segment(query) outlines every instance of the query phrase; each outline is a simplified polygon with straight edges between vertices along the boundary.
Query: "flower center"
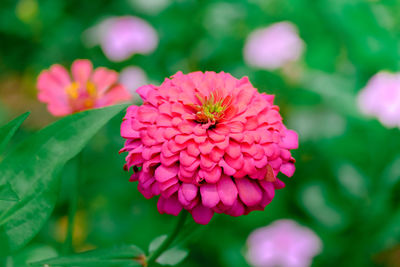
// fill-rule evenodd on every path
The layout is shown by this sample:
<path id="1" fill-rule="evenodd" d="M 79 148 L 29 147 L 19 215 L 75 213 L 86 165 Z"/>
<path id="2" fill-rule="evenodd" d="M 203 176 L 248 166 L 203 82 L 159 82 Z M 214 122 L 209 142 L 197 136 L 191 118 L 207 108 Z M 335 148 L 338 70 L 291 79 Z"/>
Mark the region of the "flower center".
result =
<path id="1" fill-rule="evenodd" d="M 200 95 L 196 95 L 202 105 L 194 105 L 196 112 L 196 117 L 195 121 L 199 123 L 204 124 L 210 123 L 211 125 L 215 124 L 223 118 L 227 109 L 228 109 L 231 104 L 232 100 L 231 96 L 223 97 L 217 91 L 213 91 L 208 97 L 201 97 Z"/>
<path id="2" fill-rule="evenodd" d="M 75 81 L 65 88 L 65 90 L 69 98 L 70 105 L 74 108 L 73 109 L 77 111 L 86 109 L 93 108 L 95 104 L 97 96 L 97 90 L 95 85 L 93 82 L 89 81 L 83 86 L 78 82 Z"/>

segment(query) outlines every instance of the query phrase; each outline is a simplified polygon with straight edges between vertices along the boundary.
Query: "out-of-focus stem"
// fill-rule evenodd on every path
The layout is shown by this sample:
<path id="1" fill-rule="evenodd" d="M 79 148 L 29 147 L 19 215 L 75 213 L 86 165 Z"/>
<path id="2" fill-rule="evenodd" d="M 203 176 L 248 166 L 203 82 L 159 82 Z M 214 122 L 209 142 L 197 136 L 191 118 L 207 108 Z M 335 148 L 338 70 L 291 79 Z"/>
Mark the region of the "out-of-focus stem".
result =
<path id="1" fill-rule="evenodd" d="M 179 233 L 182 229 L 186 219 L 188 213 L 187 211 L 183 209 L 180 214 L 176 225 L 173 231 L 159 247 L 159 248 L 152 253 L 148 258 L 147 261 L 147 266 L 151 266 L 164 251 L 167 250 L 174 240 L 175 240 Z"/>
<path id="2" fill-rule="evenodd" d="M 71 190 L 69 198 L 68 222 L 66 238 L 65 238 L 63 250 L 64 254 L 69 254 L 74 252 L 73 243 L 73 239 L 75 219 L 78 204 L 79 190 L 80 171 L 83 166 L 82 161 L 83 157 L 81 152 L 77 155 L 76 160 L 77 164 L 76 165 L 76 171 L 75 175 L 71 179 Z"/>

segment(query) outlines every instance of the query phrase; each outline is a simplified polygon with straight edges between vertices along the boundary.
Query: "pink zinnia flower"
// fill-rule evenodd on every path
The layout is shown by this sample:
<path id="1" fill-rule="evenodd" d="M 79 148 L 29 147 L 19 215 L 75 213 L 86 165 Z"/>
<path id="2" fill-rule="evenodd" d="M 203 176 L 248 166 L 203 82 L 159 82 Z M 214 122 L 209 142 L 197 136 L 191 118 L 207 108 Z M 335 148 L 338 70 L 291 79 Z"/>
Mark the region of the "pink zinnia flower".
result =
<path id="1" fill-rule="evenodd" d="M 238 216 L 257 210 L 263 210 L 271 201 L 274 196 L 274 190 L 285 186 L 276 176 L 280 172 L 291 177 L 295 171 L 294 160 L 289 151 L 298 147 L 298 135 L 284 126 L 277 106 L 273 105 L 274 95 L 259 94 L 246 77 L 239 80 L 224 72 L 196 72 L 185 75 L 179 72 L 158 86 L 150 85 L 140 87 L 137 91 L 145 103 L 141 106 L 129 106 L 121 127 L 121 135 L 128 140 L 121 152 L 130 152 L 126 158 L 126 169 L 133 168 L 132 181 L 138 181 L 138 189 L 147 199 L 159 194 L 158 207 L 159 212 L 177 215 L 183 208 L 189 211 L 197 223 L 207 224 L 215 212 Z"/>
<path id="2" fill-rule="evenodd" d="M 55 116 L 63 116 L 88 109 L 101 107 L 114 104 L 125 101 L 131 100 L 131 95 L 122 85 L 117 84 L 118 76 L 117 72 L 101 67 L 94 70 L 92 64 L 89 60 L 75 60 L 71 66 L 72 77 L 63 66 L 56 64 L 51 66 L 49 70 L 42 71 L 38 78 L 37 86 L 39 90 L 38 99 L 42 102 L 47 103 L 49 112 Z"/>
<path id="3" fill-rule="evenodd" d="M 400 73 L 391 73 L 382 71 L 371 78 L 366 87 L 361 90 L 358 96 L 358 106 L 363 113 L 367 115 L 377 117 L 381 123 L 387 127 L 400 127 Z"/>
<path id="4" fill-rule="evenodd" d="M 313 257 L 320 253 L 322 244 L 320 238 L 311 230 L 298 224 L 294 221 L 290 220 L 279 220 L 266 227 L 260 228 L 251 233 L 248 239 L 248 251 L 246 257 L 248 261 L 252 266 L 259 267 L 273 267 L 277 266 L 284 267 L 307 267 L 311 265 Z"/>
<path id="5" fill-rule="evenodd" d="M 156 49 L 158 42 L 158 35 L 154 28 L 146 21 L 140 18 L 132 16 L 124 16 L 122 17 L 112 17 L 103 21 L 98 25 L 88 31 L 88 42 L 93 44 L 96 43 L 100 43 L 102 49 L 105 54 L 110 60 L 118 62 L 128 59 L 134 54 L 149 54 Z"/>
<path id="6" fill-rule="evenodd" d="M 295 25 L 289 22 L 278 22 L 267 27 L 256 30 L 249 35 L 244 48 L 244 58 L 247 64 L 263 69 L 272 70 L 283 67 L 286 64 L 298 60 L 302 54 L 304 49 L 304 43 L 298 34 L 298 31 Z"/>

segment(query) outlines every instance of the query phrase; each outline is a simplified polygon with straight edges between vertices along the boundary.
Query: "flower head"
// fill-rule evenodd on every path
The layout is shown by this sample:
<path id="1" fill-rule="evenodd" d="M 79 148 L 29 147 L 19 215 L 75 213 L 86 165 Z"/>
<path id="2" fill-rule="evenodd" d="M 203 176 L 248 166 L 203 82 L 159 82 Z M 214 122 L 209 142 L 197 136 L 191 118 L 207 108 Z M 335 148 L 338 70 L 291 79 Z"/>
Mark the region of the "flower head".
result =
<path id="1" fill-rule="evenodd" d="M 298 60 L 303 52 L 304 48 L 304 43 L 298 34 L 296 26 L 289 22 L 279 22 L 264 28 L 256 30 L 249 35 L 244 48 L 244 56 L 245 60 L 249 65 L 263 69 L 272 70 L 280 68 L 287 63 Z"/>
<path id="2" fill-rule="evenodd" d="M 48 109 L 54 116 L 63 116 L 88 109 L 101 107 L 130 100 L 132 95 L 121 85 L 117 84 L 118 76 L 116 72 L 103 67 L 100 67 L 94 70 L 92 64 L 89 60 L 75 60 L 71 66 L 72 77 L 63 66 L 56 64 L 51 66 L 49 70 L 42 71 L 38 78 L 37 86 L 39 90 L 38 98 L 40 101 L 48 104 Z"/>
<path id="3" fill-rule="evenodd" d="M 260 228 L 251 233 L 248 239 L 248 251 L 246 257 L 248 261 L 252 266 L 259 267 L 273 267 L 277 266 L 286 267 L 307 267 L 311 265 L 312 259 L 315 256 L 320 253 L 322 244 L 320 238 L 311 230 L 298 224 L 294 221 L 290 220 L 279 220 L 266 227 Z"/>
<path id="4" fill-rule="evenodd" d="M 117 62 L 125 60 L 129 58 L 134 54 L 148 54 L 155 50 L 158 43 L 158 36 L 154 28 L 146 21 L 140 18 L 132 16 L 124 16 L 120 17 L 112 17 L 104 20 L 99 25 L 95 26 L 87 31 L 87 35 L 89 44 L 100 43 L 102 49 L 105 55 L 111 60 Z"/>
<path id="5" fill-rule="evenodd" d="M 159 212 L 177 215 L 183 208 L 189 211 L 197 223 L 207 224 L 215 212 L 238 216 L 257 210 L 263 210 L 272 200 L 275 189 L 284 187 L 284 183 L 277 178 L 277 174 L 281 172 L 288 176 L 292 176 L 295 170 L 294 159 L 289 151 L 298 147 L 298 135 L 284 126 L 277 106 L 273 105 L 274 96 L 258 93 L 246 77 L 239 80 L 224 72 L 196 72 L 185 75 L 179 72 L 158 86 L 150 85 L 140 87 L 137 91 L 144 101 L 143 106 L 130 106 L 121 126 L 121 136 L 127 140 L 121 152 L 130 152 L 126 158 L 126 169 L 133 169 L 132 181 L 138 181 L 138 189 L 147 199 L 159 194 L 158 207 Z"/>
<path id="6" fill-rule="evenodd" d="M 400 73 L 391 73 L 382 71 L 371 78 L 366 87 L 361 90 L 358 96 L 358 105 L 360 109 L 364 114 L 377 117 L 381 123 L 387 127 L 400 127 Z"/>

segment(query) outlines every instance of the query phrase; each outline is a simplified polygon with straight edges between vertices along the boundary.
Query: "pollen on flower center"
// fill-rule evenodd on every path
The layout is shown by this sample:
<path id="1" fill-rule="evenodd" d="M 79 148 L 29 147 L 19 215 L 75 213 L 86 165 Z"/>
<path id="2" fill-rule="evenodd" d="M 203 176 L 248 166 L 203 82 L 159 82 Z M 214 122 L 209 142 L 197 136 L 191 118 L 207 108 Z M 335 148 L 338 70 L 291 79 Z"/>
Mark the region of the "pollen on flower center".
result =
<path id="1" fill-rule="evenodd" d="M 65 90 L 68 96 L 70 101 L 70 105 L 76 110 L 79 110 L 83 108 L 85 109 L 94 107 L 97 96 L 97 89 L 94 83 L 90 81 L 88 81 L 82 87 L 80 83 L 75 81 L 76 82 L 73 82 L 65 88 Z"/>
<path id="2" fill-rule="evenodd" d="M 195 121 L 202 124 L 206 124 L 209 123 L 214 124 L 221 120 L 224 116 L 227 109 L 231 104 L 232 101 L 230 96 L 225 97 L 221 97 L 218 91 L 214 91 L 207 97 L 202 97 L 197 94 L 196 97 L 200 100 L 201 105 L 194 105 L 196 112 L 196 117 Z"/>

